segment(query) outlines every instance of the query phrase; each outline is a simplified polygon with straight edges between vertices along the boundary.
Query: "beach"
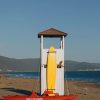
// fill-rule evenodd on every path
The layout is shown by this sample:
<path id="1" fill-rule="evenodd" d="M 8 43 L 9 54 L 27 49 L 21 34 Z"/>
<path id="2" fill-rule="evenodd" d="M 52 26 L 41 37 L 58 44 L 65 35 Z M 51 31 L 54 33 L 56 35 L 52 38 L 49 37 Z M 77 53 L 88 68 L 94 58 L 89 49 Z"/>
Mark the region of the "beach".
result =
<path id="1" fill-rule="evenodd" d="M 32 90 L 33 91 L 39 92 L 40 88 L 39 90 L 39 83 L 40 83 L 38 79 L 34 79 L 22 78 L 13 78 L 2 75 L 0 77 L 0 100 L 3 99 L 2 96 L 7 95 L 27 95 L 31 94 Z M 65 94 L 67 94 L 69 90 L 70 95 L 71 94 L 76 94 L 80 96 L 75 100 L 100 100 L 100 84 L 91 83 L 78 81 L 65 81 Z"/>

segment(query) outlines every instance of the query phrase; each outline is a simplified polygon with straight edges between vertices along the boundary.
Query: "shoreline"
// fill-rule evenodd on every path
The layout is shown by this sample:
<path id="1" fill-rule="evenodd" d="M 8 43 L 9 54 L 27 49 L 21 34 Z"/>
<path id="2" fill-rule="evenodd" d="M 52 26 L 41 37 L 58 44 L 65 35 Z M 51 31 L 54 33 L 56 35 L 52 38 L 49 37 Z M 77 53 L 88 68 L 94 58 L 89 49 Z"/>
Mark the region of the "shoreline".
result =
<path id="1" fill-rule="evenodd" d="M 19 76 L 13 76 L 13 74 L 11 75 L 7 74 L 9 75 L 3 73 L 1 74 L 0 72 L 0 77 L 4 77 L 15 78 L 28 79 L 34 79 L 32 80 L 36 79 L 39 80 L 39 76 L 35 76 L 31 77 L 21 76 L 21 78 L 19 74 Z M 83 82 L 92 84 L 96 84 L 100 85 L 100 82 L 96 81 L 89 80 L 83 79 L 84 80 L 80 79 L 76 79 L 72 78 L 73 79 L 67 78 L 69 79 L 66 78 L 63 80 L 68 81 L 75 81 L 82 82 L 83 84 Z M 19 73 L 19 72 L 18 71 L 18 73 Z"/>
<path id="2" fill-rule="evenodd" d="M 72 81 L 79 81 L 91 83 L 98 84 L 100 84 L 100 77 L 99 79 L 100 75 L 100 71 L 84 71 L 86 72 L 82 71 L 68 71 L 68 73 L 65 72 L 65 77 L 64 75 L 65 80 Z M 39 72 L 24 72 L 20 71 L 22 72 L 15 71 L 17 72 L 8 72 L 0 73 L 0 75 L 3 74 L 7 76 L 8 77 L 10 77 L 17 78 L 15 77 L 20 78 L 24 78 L 35 79 L 39 79 Z"/>

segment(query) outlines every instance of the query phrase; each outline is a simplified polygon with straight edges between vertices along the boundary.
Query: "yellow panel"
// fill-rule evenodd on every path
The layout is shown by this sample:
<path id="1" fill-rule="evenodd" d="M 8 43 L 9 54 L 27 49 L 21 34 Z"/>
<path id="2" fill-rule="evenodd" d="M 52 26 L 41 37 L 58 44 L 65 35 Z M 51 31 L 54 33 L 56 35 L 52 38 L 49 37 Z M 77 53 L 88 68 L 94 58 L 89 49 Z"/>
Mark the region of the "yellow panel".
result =
<path id="1" fill-rule="evenodd" d="M 47 90 L 54 91 L 55 89 L 56 75 L 56 70 L 57 66 L 56 61 L 56 52 L 54 47 L 50 47 L 49 52 L 48 50 L 47 63 L 46 76 Z"/>

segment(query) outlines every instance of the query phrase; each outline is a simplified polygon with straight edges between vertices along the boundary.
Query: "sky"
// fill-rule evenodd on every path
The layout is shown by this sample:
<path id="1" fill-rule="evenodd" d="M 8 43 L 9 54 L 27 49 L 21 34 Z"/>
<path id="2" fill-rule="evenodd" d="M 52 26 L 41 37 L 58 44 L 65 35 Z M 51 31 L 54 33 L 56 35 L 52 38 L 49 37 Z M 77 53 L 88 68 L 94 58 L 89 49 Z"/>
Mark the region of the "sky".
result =
<path id="1" fill-rule="evenodd" d="M 71 60 L 83 62 L 89 62 L 100 63 L 100 0 L 0 0 L 0 55 L 2 56 L 6 56 L 12 58 L 19 58 L 17 59 L 26 58 L 39 58 L 40 56 L 40 41 L 37 36 L 39 32 L 40 32 L 52 27 L 65 32 L 69 34 L 68 35 L 65 39 L 65 60 Z M 48 48 L 49 44 L 49 43 L 54 44 L 58 43 L 58 40 L 54 40 L 46 39 L 45 41 Z"/>

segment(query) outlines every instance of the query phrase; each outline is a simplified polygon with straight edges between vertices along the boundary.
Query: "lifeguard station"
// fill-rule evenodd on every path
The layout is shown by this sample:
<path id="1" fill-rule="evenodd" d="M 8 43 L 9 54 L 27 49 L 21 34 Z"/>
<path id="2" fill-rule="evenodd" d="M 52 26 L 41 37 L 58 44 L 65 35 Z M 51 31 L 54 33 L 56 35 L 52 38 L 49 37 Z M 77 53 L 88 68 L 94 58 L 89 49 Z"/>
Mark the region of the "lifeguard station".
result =
<path id="1" fill-rule="evenodd" d="M 6 100 L 72 100 L 78 97 L 76 96 L 78 95 L 73 95 L 67 94 L 69 95 L 64 95 L 64 37 L 68 36 L 67 35 L 67 33 L 62 32 L 53 28 L 51 28 L 47 30 L 39 33 L 38 36 L 39 37 L 41 41 L 40 40 L 41 46 L 40 50 L 41 58 L 40 56 L 41 60 L 40 73 L 41 71 L 40 79 L 41 91 L 40 89 L 41 94 L 40 95 L 34 92 L 34 89 L 31 95 L 19 96 L 21 95 L 17 96 L 4 96 L 2 97 Z M 46 37 L 52 38 L 50 37 L 56 38 L 60 38 L 60 48 L 58 49 L 54 48 L 56 47 L 51 46 L 50 48 L 46 49 L 45 49 L 43 45 L 44 45 L 43 42 L 44 38 L 48 38 Z"/>
<path id="2" fill-rule="evenodd" d="M 38 36 L 40 39 L 40 45 L 41 43 L 40 47 L 41 45 L 40 50 L 41 48 L 40 52 L 41 56 L 40 55 L 41 61 L 41 65 L 40 63 L 41 67 L 40 65 L 41 69 L 40 67 L 41 73 L 41 93 L 42 95 L 47 88 L 46 80 L 47 78 L 46 72 L 47 68 L 47 64 L 48 54 L 49 48 L 47 49 L 44 48 L 44 38 L 51 38 L 51 42 L 52 40 L 52 38 L 60 38 L 60 45 L 59 47 L 61 48 L 57 49 L 55 47 L 56 63 L 56 76 L 55 80 L 56 80 L 55 82 L 55 86 L 54 90 L 55 88 L 54 92 L 57 93 L 59 93 L 59 95 L 64 95 L 64 39 L 67 35 L 67 33 L 57 30 L 53 28 L 51 28 L 47 30 L 39 33 Z M 51 72 L 51 76 L 53 79 L 54 75 L 53 77 Z M 53 73 L 53 68 L 52 71 Z"/>

